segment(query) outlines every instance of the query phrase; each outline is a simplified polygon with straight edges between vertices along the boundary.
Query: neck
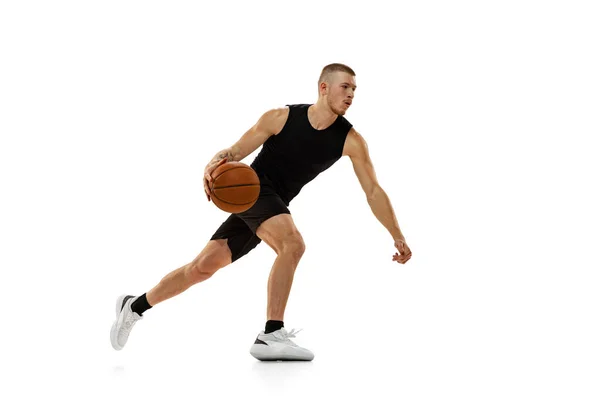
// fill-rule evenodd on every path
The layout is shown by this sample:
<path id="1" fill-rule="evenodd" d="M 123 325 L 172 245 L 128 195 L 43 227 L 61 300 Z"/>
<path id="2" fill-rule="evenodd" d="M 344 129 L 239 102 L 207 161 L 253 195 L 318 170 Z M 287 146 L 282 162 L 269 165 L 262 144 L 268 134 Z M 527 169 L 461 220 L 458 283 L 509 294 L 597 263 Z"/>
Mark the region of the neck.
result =
<path id="1" fill-rule="evenodd" d="M 321 97 L 317 100 L 317 102 L 310 108 L 313 108 L 313 111 L 316 115 L 324 117 L 333 117 L 337 116 L 331 109 L 327 104 L 326 100 Z"/>
<path id="2" fill-rule="evenodd" d="M 317 102 L 313 105 L 308 108 L 308 114 L 309 120 L 312 126 L 316 129 L 323 129 L 331 125 L 338 115 L 331 110 L 327 104 L 326 101 L 321 98 L 319 98 Z"/>

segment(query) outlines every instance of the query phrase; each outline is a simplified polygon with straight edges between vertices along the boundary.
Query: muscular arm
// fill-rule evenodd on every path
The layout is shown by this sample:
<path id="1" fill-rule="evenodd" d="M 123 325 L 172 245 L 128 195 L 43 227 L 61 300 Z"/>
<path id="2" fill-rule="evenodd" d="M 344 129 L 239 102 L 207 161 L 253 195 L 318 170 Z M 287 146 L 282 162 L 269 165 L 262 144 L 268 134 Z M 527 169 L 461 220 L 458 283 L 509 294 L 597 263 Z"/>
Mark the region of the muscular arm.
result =
<path id="1" fill-rule="evenodd" d="M 283 127 L 287 118 L 288 108 L 270 110 L 263 114 L 254 126 L 253 126 L 234 144 L 230 147 L 219 151 L 208 164 L 217 163 L 224 158 L 228 161 L 241 161 L 263 144 L 271 135 L 278 134 Z"/>
<path id="2" fill-rule="evenodd" d="M 363 137 L 353 128 L 349 132 L 344 148 L 344 155 L 348 155 L 352 162 L 353 168 L 367 199 L 369 205 L 373 213 L 395 240 L 404 238 L 395 215 L 391 202 L 385 191 L 381 187 L 378 182 L 374 168 L 368 150 L 367 144 Z"/>
<path id="3" fill-rule="evenodd" d="M 288 108 L 272 109 L 264 113 L 254 126 L 253 126 L 234 144 L 230 147 L 218 152 L 206 166 L 204 172 L 204 188 L 208 201 L 210 201 L 210 193 L 209 184 L 212 180 L 211 173 L 220 165 L 226 162 L 236 161 L 240 161 L 257 149 L 260 146 L 271 136 L 279 133 L 285 124 L 289 112 Z"/>

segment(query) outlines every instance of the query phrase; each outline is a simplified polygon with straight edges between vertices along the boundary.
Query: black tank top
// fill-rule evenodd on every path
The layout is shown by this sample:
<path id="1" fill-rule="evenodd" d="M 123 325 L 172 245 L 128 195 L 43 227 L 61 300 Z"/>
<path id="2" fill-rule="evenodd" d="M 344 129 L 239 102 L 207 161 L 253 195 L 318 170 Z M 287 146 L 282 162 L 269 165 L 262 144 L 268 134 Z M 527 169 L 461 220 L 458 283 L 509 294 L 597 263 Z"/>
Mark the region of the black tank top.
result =
<path id="1" fill-rule="evenodd" d="M 262 182 L 270 183 L 281 197 L 286 205 L 300 192 L 301 188 L 341 158 L 346 137 L 352 125 L 345 117 L 339 116 L 328 128 L 321 130 L 314 129 L 308 119 L 308 109 L 310 104 L 289 105 L 289 114 L 286 122 L 282 130 L 279 134 L 271 136 L 263 145 L 261 150 L 250 166 L 256 171 Z"/>

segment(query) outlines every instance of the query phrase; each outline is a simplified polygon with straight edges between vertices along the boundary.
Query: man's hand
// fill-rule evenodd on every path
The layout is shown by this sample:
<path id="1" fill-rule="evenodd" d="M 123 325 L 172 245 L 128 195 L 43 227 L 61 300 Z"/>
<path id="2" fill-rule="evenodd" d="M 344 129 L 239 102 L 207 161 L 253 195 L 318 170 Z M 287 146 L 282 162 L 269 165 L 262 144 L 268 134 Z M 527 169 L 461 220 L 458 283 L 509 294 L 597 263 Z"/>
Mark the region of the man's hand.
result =
<path id="1" fill-rule="evenodd" d="M 210 184 L 213 180 L 211 175 L 214 170 L 219 166 L 227 162 L 227 158 L 223 158 L 219 160 L 211 160 L 205 168 L 204 175 L 204 189 L 207 196 L 209 203 L 211 199 L 210 194 Z"/>
<path id="2" fill-rule="evenodd" d="M 402 238 L 396 239 L 394 244 L 398 251 L 397 253 L 393 255 L 392 261 L 396 261 L 402 264 L 404 264 L 411 258 L 412 254 L 410 249 L 407 245 L 405 240 L 402 236 Z"/>

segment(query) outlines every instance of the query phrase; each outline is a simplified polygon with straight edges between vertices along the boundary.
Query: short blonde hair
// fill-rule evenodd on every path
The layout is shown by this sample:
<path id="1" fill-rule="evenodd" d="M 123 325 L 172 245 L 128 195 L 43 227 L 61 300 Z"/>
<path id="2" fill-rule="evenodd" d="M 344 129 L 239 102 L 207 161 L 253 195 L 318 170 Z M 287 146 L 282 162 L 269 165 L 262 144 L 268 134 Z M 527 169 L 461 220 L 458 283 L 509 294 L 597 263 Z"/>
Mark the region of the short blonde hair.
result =
<path id="1" fill-rule="evenodd" d="M 328 80 L 330 75 L 336 72 L 345 72 L 353 76 L 356 76 L 355 72 L 348 66 L 344 64 L 338 63 L 333 63 L 328 65 L 323 68 L 318 82 L 319 86 L 323 82 Z"/>

